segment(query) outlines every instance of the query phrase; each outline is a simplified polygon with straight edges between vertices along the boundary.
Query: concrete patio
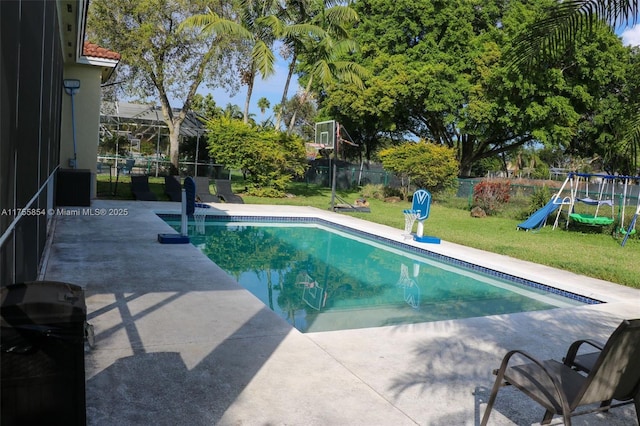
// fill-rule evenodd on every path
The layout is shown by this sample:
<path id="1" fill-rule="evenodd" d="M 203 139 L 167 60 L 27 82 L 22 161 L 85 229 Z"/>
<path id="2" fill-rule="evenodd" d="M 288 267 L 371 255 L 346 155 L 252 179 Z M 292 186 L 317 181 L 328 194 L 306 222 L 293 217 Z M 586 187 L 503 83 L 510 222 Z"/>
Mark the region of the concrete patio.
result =
<path id="1" fill-rule="evenodd" d="M 173 231 L 154 211 L 179 211 L 179 203 L 93 200 L 92 209 L 105 209 L 105 215 L 56 215 L 52 241 L 45 254 L 41 279 L 69 282 L 85 287 L 89 322 L 95 327 L 96 345 L 85 352 L 88 425 L 478 425 L 494 378 L 491 372 L 509 349 L 523 349 L 538 357 L 561 359 L 570 343 L 582 337 L 605 341 L 622 319 L 640 317 L 640 291 L 444 242 L 429 249 L 609 302 L 599 305 L 400 326 L 302 334 L 278 317 L 192 245 L 165 245 L 157 243 L 157 234 Z M 313 208 L 218 204 L 213 207 L 222 214 L 317 216 L 400 240 L 400 230 Z M 539 423 L 545 410 L 515 390 L 501 390 L 489 424 L 494 425 L 529 425 Z M 590 414 L 574 418 L 575 425 L 637 425 L 633 404 L 603 414 Z M 557 416 L 552 424 L 563 423 Z"/>

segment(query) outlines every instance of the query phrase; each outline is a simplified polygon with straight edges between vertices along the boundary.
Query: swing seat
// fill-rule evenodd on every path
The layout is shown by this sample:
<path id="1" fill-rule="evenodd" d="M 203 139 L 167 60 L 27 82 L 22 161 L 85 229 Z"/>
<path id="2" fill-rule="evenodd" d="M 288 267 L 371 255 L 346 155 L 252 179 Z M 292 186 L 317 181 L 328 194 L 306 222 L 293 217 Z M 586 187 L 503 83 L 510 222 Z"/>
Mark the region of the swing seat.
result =
<path id="1" fill-rule="evenodd" d="M 600 200 L 592 199 L 588 197 L 584 198 L 576 198 L 576 200 L 588 205 L 597 206 L 605 205 L 612 206 L 613 206 L 613 201 L 609 199 L 604 200 Z"/>
<path id="2" fill-rule="evenodd" d="M 588 214 L 581 214 L 573 213 L 569 215 L 570 219 L 580 223 L 589 225 L 598 226 L 603 226 L 610 225 L 614 223 L 614 219 L 609 217 L 601 216 L 596 217 L 592 215 Z"/>
<path id="3" fill-rule="evenodd" d="M 622 227 L 617 231 L 621 234 L 626 235 L 628 230 Z M 629 234 L 629 235 L 633 235 L 637 232 L 635 228 L 633 228 Z"/>

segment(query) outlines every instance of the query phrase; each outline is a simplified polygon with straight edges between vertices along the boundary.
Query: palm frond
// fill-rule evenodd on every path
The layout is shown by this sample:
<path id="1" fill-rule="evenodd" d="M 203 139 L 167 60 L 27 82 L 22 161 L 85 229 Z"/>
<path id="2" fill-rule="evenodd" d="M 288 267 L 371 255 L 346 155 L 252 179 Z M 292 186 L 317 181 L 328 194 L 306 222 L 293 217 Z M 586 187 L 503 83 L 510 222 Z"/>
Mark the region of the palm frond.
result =
<path id="1" fill-rule="evenodd" d="M 330 63 L 326 61 L 319 61 L 314 64 L 313 73 L 322 84 L 326 84 L 330 82 L 333 78 L 333 74 Z"/>
<path id="2" fill-rule="evenodd" d="M 338 41 L 333 44 L 332 51 L 335 57 L 339 57 L 337 56 L 347 55 L 354 52 L 358 50 L 358 43 L 353 39 L 344 39 Z"/>
<path id="3" fill-rule="evenodd" d="M 354 62 L 346 61 L 338 61 L 333 63 L 335 72 L 339 80 L 349 84 L 355 85 L 360 90 L 364 90 L 365 86 L 363 79 L 369 78 L 371 74 L 369 70 L 362 66 Z"/>
<path id="4" fill-rule="evenodd" d="M 262 27 L 269 28 L 274 34 L 278 36 L 283 33 L 284 29 L 286 28 L 286 24 L 280 19 L 274 15 L 268 15 L 256 19 L 255 24 Z"/>
<path id="5" fill-rule="evenodd" d="M 228 35 L 237 36 L 242 38 L 251 40 L 254 36 L 248 30 L 241 25 L 233 21 L 221 17 L 213 11 L 209 10 L 204 14 L 190 16 L 180 23 L 177 31 L 182 31 L 189 29 L 200 28 L 203 35 Z"/>
<path id="6" fill-rule="evenodd" d="M 275 57 L 270 47 L 263 40 L 258 40 L 255 44 L 252 51 L 252 59 L 256 68 L 263 78 L 265 78 L 275 73 L 274 65 L 275 63 Z"/>
<path id="7" fill-rule="evenodd" d="M 329 22 L 338 23 L 341 25 L 349 24 L 358 22 L 359 18 L 358 14 L 355 10 L 348 6 L 340 5 L 336 5 L 325 10 L 325 17 Z"/>
<path id="8" fill-rule="evenodd" d="M 613 28 L 617 25 L 636 22 L 639 9 L 638 1 L 618 0 L 565 0 L 557 3 L 549 9 L 547 14 L 524 31 L 515 38 L 506 56 L 508 61 L 515 65 L 529 65 L 542 59 L 554 58 L 564 53 L 567 47 L 576 40 L 578 34 L 586 32 L 587 34 L 592 32 L 602 25 L 607 25 Z"/>
<path id="9" fill-rule="evenodd" d="M 310 36 L 318 38 L 323 38 L 327 37 L 326 31 L 320 27 L 316 25 L 302 23 L 304 24 L 295 24 L 287 26 L 283 29 L 282 33 L 282 37 L 287 37 L 296 38 L 302 36 Z"/>

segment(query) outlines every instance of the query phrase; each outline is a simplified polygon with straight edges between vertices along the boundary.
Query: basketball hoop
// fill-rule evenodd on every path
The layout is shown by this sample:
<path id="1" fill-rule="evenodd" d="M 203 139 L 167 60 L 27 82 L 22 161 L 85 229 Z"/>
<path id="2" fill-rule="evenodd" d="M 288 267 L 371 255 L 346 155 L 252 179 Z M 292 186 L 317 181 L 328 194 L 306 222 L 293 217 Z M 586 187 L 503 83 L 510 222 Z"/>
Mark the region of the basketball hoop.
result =
<path id="1" fill-rule="evenodd" d="M 193 214 L 195 224 L 196 232 L 199 234 L 205 234 L 205 225 L 207 213 L 207 208 L 196 207 Z"/>
<path id="2" fill-rule="evenodd" d="M 405 210 L 403 211 L 405 218 L 405 226 L 403 236 L 407 239 L 412 239 L 412 232 L 414 223 L 420 215 L 420 212 L 417 210 Z"/>
<path id="3" fill-rule="evenodd" d="M 320 150 L 325 148 L 327 147 L 323 144 L 311 143 L 305 143 L 305 147 L 306 155 L 307 159 L 311 160 L 315 160 L 318 155 Z"/>
<path id="4" fill-rule="evenodd" d="M 297 276 L 295 285 L 298 287 L 310 288 L 317 287 L 318 283 L 311 277 L 305 272 L 300 272 Z"/>

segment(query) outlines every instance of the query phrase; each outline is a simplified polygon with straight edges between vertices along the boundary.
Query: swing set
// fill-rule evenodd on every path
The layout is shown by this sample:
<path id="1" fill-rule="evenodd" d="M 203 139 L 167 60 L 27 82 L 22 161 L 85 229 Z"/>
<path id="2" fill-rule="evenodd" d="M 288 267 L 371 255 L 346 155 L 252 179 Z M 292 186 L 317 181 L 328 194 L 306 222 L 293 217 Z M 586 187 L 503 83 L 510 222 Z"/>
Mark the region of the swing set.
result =
<path id="1" fill-rule="evenodd" d="M 630 227 L 625 228 L 625 207 L 631 196 L 631 182 L 640 180 L 639 176 L 622 176 L 579 173 L 571 172 L 568 176 L 558 192 L 554 197 L 555 203 L 559 208 L 554 223 L 553 229 L 557 228 L 561 214 L 564 210 L 567 217 L 565 227 L 568 228 L 571 221 L 585 225 L 594 226 L 609 226 L 616 222 L 615 216 L 616 182 L 622 182 L 622 189 L 618 195 L 619 199 L 618 215 L 617 220 L 619 225 L 616 229 L 616 233 L 625 235 L 625 243 L 628 235 L 635 233 L 635 220 L 640 210 L 640 194 L 636 194 L 637 200 L 636 213 Z M 597 189 L 593 189 L 592 178 L 598 178 Z M 589 207 L 575 209 L 578 204 L 582 204 Z M 561 195 L 568 189 L 569 195 L 564 197 Z"/>

